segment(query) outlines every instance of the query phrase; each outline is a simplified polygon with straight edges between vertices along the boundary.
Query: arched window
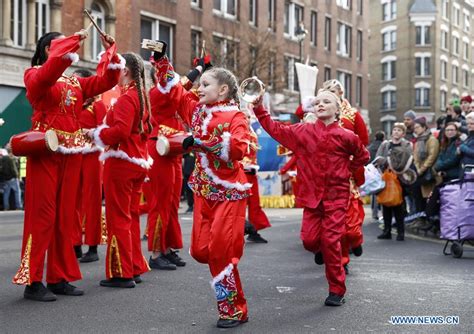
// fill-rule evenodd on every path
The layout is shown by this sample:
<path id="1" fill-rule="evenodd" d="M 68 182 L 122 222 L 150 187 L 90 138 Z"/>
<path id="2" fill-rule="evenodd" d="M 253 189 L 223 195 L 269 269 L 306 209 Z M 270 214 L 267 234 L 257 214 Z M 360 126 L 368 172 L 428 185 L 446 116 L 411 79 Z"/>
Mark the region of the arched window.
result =
<path id="1" fill-rule="evenodd" d="M 90 43 L 91 41 L 91 60 L 98 60 L 98 55 L 104 50 L 101 43 L 98 31 L 96 29 L 92 29 L 91 34 Z M 99 27 L 105 32 L 105 12 L 102 6 L 95 2 L 91 5 L 91 15 L 95 20 Z"/>
<path id="2" fill-rule="evenodd" d="M 35 6 L 36 10 L 35 27 L 35 36 L 36 40 L 37 40 L 46 33 L 50 31 L 50 9 L 49 0 L 36 0 Z"/>

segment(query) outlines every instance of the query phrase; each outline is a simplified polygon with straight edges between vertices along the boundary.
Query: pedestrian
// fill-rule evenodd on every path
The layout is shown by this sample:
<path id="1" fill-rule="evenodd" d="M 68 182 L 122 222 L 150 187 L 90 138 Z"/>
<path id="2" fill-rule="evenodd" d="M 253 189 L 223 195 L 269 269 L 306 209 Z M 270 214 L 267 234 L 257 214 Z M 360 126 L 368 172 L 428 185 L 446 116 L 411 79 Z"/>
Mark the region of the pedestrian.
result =
<path id="1" fill-rule="evenodd" d="M 455 123 L 451 122 L 446 124 L 442 139 L 440 137 L 440 151 L 437 159 L 433 167 L 435 173 L 439 178 L 439 183 L 444 183 L 459 178 L 461 167 L 461 158 L 457 152 L 458 149 L 461 144 L 459 128 Z"/>
<path id="2" fill-rule="evenodd" d="M 460 154 L 462 167 L 469 165 L 474 165 L 474 112 L 470 112 L 466 117 L 467 127 L 469 131 L 469 135 L 467 139 L 460 145 L 458 152 Z"/>
<path id="3" fill-rule="evenodd" d="M 3 181 L 3 207 L 5 211 L 10 210 L 10 195 L 12 191 L 14 195 L 15 210 L 22 210 L 22 198 L 19 179 L 19 163 L 18 159 L 12 154 L 11 147 L 8 143 L 5 148 L 7 152 L 7 154 L 0 157 L 1 161 L 1 168 L 0 168 L 2 177 L 0 181 Z"/>
<path id="4" fill-rule="evenodd" d="M 367 148 L 370 154 L 370 160 L 373 161 L 376 157 L 377 156 L 377 152 L 381 144 L 383 143 L 385 139 L 385 135 L 384 131 L 377 131 L 375 135 L 374 139 L 369 145 Z"/>
<path id="5" fill-rule="evenodd" d="M 150 270 L 141 250 L 139 211 L 140 199 L 140 193 L 147 170 L 150 166 L 146 144 L 146 140 L 152 128 L 149 115 L 149 101 L 146 91 L 144 66 L 143 61 L 139 55 L 132 53 L 126 53 L 122 55 L 125 60 L 125 67 L 121 72 L 119 83 L 121 94 L 112 108 L 108 111 L 106 123 L 88 132 L 89 137 L 94 138 L 95 144 L 103 148 L 108 147 L 101 155 L 100 159 L 104 161 L 104 183 L 106 219 L 107 225 L 107 248 L 105 265 L 106 279 L 100 281 L 100 285 L 105 287 L 132 288 L 142 282 L 141 275 Z"/>
<path id="6" fill-rule="evenodd" d="M 329 295 L 325 301 L 325 305 L 332 306 L 341 306 L 345 301 L 344 297 L 346 290 L 344 269 L 342 264 L 341 239 L 345 230 L 350 194 L 350 177 L 353 172 L 369 161 L 369 153 L 365 148 L 358 136 L 351 131 L 343 129 L 337 121 L 341 106 L 340 97 L 329 91 L 320 91 L 312 102 L 313 107 L 318 120 L 314 123 L 300 123 L 288 126 L 272 120 L 269 113 L 258 102 L 254 110 L 255 114 L 262 126 L 272 137 L 294 153 L 297 157 L 298 171 L 297 175 L 299 187 L 296 200 L 304 209 L 301 236 L 304 248 L 315 254 L 315 263 L 320 264 L 326 263 L 326 275 L 329 285 Z"/>
<path id="7" fill-rule="evenodd" d="M 471 104 L 473 101 L 472 97 L 470 95 L 466 95 L 461 98 L 461 107 L 462 113 L 465 117 L 466 116 L 471 112 Z"/>
<path id="8" fill-rule="evenodd" d="M 208 265 L 213 278 L 212 285 L 215 291 L 219 316 L 216 327 L 223 328 L 236 327 L 248 321 L 247 307 L 237 266 L 243 253 L 246 200 L 250 193 L 251 184 L 248 183 L 240 162 L 248 148 L 249 132 L 246 118 L 236 103 L 238 88 L 237 81 L 233 73 L 223 68 L 212 68 L 204 72 L 200 78 L 200 84 L 197 91 L 198 101 L 195 94 L 187 91 L 179 82 L 179 77 L 174 71 L 167 57 L 162 56 L 155 66 L 160 87 L 161 99 L 166 99 L 170 105 L 175 107 L 179 115 L 192 131 L 192 135 L 183 141 L 183 149 L 192 149 L 196 154 L 196 166 L 189 182 L 195 194 L 190 254 L 197 261 Z M 206 68 L 199 64 L 196 69 L 202 71 Z"/>
<path id="9" fill-rule="evenodd" d="M 413 143 L 414 143 L 415 139 L 414 132 L 414 121 L 416 118 L 416 113 L 412 110 L 410 109 L 404 113 L 404 118 L 403 122 L 406 127 L 406 132 L 404 138 L 409 141 Z"/>
<path id="10" fill-rule="evenodd" d="M 24 78 L 27 98 L 33 108 L 32 121 L 32 130 L 44 132 L 50 130 L 55 131 L 59 143 L 58 152 L 28 157 L 27 166 L 24 231 L 23 236 L 21 265 L 12 282 L 16 284 L 25 285 L 24 298 L 40 301 L 55 301 L 57 294 L 77 296 L 82 295 L 84 291 L 68 283 L 81 279 L 81 273 L 74 252 L 72 237 L 82 153 L 85 147 L 85 139 L 78 120 L 84 100 L 91 98 L 108 90 L 115 86 L 119 78 L 121 65 L 113 38 L 107 35 L 100 37 L 105 52 L 98 65 L 99 71 L 96 76 L 81 78 L 63 74 L 79 58 L 76 52 L 87 35 L 87 30 L 82 30 L 67 38 L 59 32 L 51 32 L 44 35 L 38 40 L 30 68 L 25 71 Z M 48 284 L 48 289 L 42 283 L 46 250 L 48 254 L 46 280 Z"/>

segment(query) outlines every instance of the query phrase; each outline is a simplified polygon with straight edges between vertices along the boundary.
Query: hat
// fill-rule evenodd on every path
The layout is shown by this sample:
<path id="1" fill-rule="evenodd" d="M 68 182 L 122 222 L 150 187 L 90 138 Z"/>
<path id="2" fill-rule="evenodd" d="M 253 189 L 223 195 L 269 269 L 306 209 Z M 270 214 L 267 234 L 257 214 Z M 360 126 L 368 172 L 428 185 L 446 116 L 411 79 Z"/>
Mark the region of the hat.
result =
<path id="1" fill-rule="evenodd" d="M 461 98 L 461 103 L 464 102 L 468 102 L 469 104 L 473 101 L 471 96 L 469 95 L 467 95 Z"/>
<path id="2" fill-rule="evenodd" d="M 422 116 L 423 117 L 419 117 L 414 120 L 414 122 L 426 128 L 427 127 L 427 123 L 426 118 Z"/>
<path id="3" fill-rule="evenodd" d="M 450 100 L 449 105 L 456 106 L 460 106 L 460 103 L 459 99 L 455 98 Z"/>
<path id="4" fill-rule="evenodd" d="M 413 120 L 416 118 L 416 114 L 413 110 L 409 110 L 404 113 L 404 118 L 409 118 Z"/>

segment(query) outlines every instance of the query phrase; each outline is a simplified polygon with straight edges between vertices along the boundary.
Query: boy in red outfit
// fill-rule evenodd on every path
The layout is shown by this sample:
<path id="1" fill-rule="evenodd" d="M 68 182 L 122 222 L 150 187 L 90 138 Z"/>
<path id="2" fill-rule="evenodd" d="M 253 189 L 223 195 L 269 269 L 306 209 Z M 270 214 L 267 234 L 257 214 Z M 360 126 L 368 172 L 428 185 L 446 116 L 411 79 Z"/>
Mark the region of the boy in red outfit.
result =
<path id="1" fill-rule="evenodd" d="M 317 119 L 316 123 L 301 123 L 288 126 L 272 120 L 267 111 L 259 103 L 254 110 L 255 114 L 264 128 L 273 138 L 292 151 L 297 158 L 298 170 L 298 182 L 300 186 L 296 200 L 304 209 L 301 236 L 305 249 L 315 253 L 315 259 L 318 264 L 326 263 L 326 275 L 329 285 L 329 295 L 324 303 L 329 306 L 340 306 L 345 302 L 344 295 L 346 291 L 345 282 L 345 274 L 341 261 L 341 239 L 345 229 L 345 221 L 349 202 L 350 190 L 349 179 L 351 172 L 364 165 L 369 159 L 369 154 L 358 137 L 353 132 L 343 129 L 339 124 L 337 119 L 340 111 L 340 100 L 336 95 L 328 91 L 319 92 L 313 103 Z"/>

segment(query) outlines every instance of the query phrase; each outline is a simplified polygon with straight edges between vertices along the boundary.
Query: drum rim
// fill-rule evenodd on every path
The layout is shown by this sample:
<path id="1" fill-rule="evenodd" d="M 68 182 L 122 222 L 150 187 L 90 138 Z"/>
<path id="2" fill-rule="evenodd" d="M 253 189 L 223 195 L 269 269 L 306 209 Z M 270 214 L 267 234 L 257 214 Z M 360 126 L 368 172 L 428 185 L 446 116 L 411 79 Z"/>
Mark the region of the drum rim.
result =
<path id="1" fill-rule="evenodd" d="M 156 146 L 157 153 L 161 156 L 165 156 L 169 154 L 170 150 L 170 144 L 168 138 L 164 136 L 161 135 L 157 137 Z M 164 150 L 160 150 L 159 143 L 163 143 L 164 145 Z M 163 152 L 160 152 L 161 151 Z"/>
<path id="2" fill-rule="evenodd" d="M 45 132 L 45 136 L 44 138 L 47 149 L 52 152 L 56 152 L 58 150 L 59 144 L 58 138 L 54 130 L 48 130 Z"/>

